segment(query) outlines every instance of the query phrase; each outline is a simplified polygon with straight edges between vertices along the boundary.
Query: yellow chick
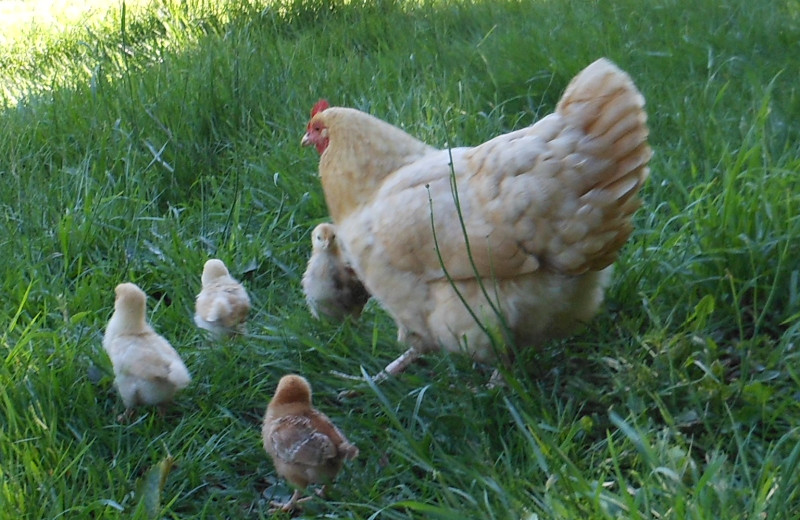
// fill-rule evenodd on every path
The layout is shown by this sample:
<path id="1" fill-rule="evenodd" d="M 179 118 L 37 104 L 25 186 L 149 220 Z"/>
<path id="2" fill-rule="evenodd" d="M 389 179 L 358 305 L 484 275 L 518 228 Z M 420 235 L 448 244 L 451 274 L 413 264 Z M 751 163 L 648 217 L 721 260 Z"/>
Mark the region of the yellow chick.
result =
<path id="1" fill-rule="evenodd" d="M 210 259 L 205 263 L 202 275 L 202 288 L 196 299 L 196 312 L 194 320 L 198 327 L 211 331 L 217 337 L 228 335 L 245 333 L 245 323 L 251 307 L 250 299 L 243 285 L 232 277 L 224 263 L 218 259 Z"/>
<path id="2" fill-rule="evenodd" d="M 158 405 L 163 412 L 163 406 L 171 401 L 177 391 L 187 387 L 191 380 L 189 372 L 179 355 L 166 339 L 156 333 L 146 320 L 146 295 L 139 287 L 132 283 L 123 283 L 116 287 L 115 310 L 108 323 L 103 339 L 103 346 L 110 358 L 115 376 L 115 384 L 126 408 L 126 412 L 117 419 L 122 420 L 131 416 L 135 407 L 141 405 Z"/>
<path id="3" fill-rule="evenodd" d="M 334 479 L 341 469 L 345 459 L 352 460 L 358 456 L 359 451 L 330 420 L 327 416 L 312 406 L 311 387 L 306 379 L 298 375 L 286 375 L 280 379 L 274 395 L 267 408 L 262 427 L 262 437 L 265 450 L 271 457 L 277 473 L 288 480 L 295 490 L 289 501 L 285 503 L 272 503 L 276 510 L 290 511 L 311 497 L 301 499 L 302 491 L 310 484 L 324 484 L 317 494 L 324 497 L 325 485 Z"/>
<path id="4" fill-rule="evenodd" d="M 312 233 L 312 253 L 302 280 L 302 285 L 308 307 L 315 318 L 319 319 L 320 314 L 339 320 L 348 315 L 358 318 L 370 295 L 342 254 L 336 238 L 336 227 L 328 222 L 316 226 Z"/>

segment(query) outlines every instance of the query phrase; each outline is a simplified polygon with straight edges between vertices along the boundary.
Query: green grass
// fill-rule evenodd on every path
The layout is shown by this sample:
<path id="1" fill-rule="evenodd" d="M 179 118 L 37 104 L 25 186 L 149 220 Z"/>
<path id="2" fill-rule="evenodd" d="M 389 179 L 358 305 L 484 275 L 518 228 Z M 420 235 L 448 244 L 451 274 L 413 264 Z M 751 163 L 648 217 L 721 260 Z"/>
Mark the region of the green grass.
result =
<path id="1" fill-rule="evenodd" d="M 361 456 L 343 471 L 329 500 L 308 503 L 305 517 L 485 519 L 665 518 L 716 519 L 797 518 L 800 514 L 800 235 L 800 91 L 800 9 L 795 1 L 620 2 L 431 0 L 422 2 L 317 0 L 220 2 L 164 1 L 113 8 L 104 16 L 58 31 L 37 26 L 0 46 L 0 200 L 3 248 L 0 267 L 0 518 L 266 518 L 270 496 L 285 498 L 291 491 L 275 474 L 260 444 L 260 418 L 281 374 L 301 372 L 314 384 L 316 401 L 361 449 Z M 474 144 L 548 114 L 571 77 L 598 56 L 608 56 L 631 74 L 646 97 L 655 157 L 634 233 L 621 256 L 605 310 L 578 336 L 525 355 L 502 389 L 485 390 L 488 371 L 459 358 L 434 354 L 402 376 L 340 404 L 335 394 L 355 384 L 332 373 L 375 373 L 400 352 L 391 320 L 375 305 L 358 322 L 339 325 L 311 320 L 298 286 L 309 250 L 309 229 L 327 217 L 313 152 L 298 146 L 311 106 L 319 97 L 372 112 L 433 144 Z M 137 421 L 123 426 L 114 420 L 122 409 L 100 339 L 113 305 L 113 287 L 130 280 L 149 292 L 149 318 L 182 354 L 195 380 L 164 419 L 146 409 Z M 249 337 L 221 345 L 194 328 L 191 315 L 203 262 L 215 255 L 246 283 L 254 303 Z M 159 470 L 170 456 L 175 463 L 170 472 Z"/>

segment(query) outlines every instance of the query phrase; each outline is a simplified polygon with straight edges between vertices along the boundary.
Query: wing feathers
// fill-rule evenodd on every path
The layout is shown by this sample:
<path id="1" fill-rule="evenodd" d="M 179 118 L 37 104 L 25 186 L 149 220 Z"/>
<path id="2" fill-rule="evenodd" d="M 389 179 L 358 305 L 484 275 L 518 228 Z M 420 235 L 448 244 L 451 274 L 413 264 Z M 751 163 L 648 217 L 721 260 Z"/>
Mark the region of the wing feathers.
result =
<path id="1" fill-rule="evenodd" d="M 449 276 L 455 280 L 479 277 L 513 278 L 544 267 L 565 274 L 579 274 L 608 267 L 631 232 L 630 217 L 640 204 L 637 195 L 648 174 L 649 149 L 644 100 L 627 74 L 603 58 L 590 65 L 570 83 L 555 112 L 527 128 L 496 137 L 479 146 L 431 152 L 389 174 L 376 193 L 344 230 L 346 242 L 354 247 L 353 260 L 366 261 L 357 250 L 362 247 L 370 249 L 377 262 L 389 262 L 396 270 L 411 272 L 428 281 L 445 279 L 439 258 L 443 260 Z M 369 242 L 348 233 L 357 229 L 369 236 Z M 464 229 L 469 240 L 469 258 Z"/>
<path id="2" fill-rule="evenodd" d="M 270 437 L 276 456 L 288 463 L 309 465 L 314 466 L 322 464 L 326 460 L 336 456 L 336 447 L 330 438 L 314 428 L 310 417 L 295 415 L 290 415 L 278 419 L 272 430 Z"/>

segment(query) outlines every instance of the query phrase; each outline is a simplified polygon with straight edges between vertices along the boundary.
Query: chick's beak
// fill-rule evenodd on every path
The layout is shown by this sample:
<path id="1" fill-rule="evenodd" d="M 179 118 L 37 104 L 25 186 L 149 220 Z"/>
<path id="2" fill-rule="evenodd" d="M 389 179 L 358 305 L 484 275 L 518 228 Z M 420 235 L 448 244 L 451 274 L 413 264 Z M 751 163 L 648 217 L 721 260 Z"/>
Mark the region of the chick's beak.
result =
<path id="1" fill-rule="evenodd" d="M 301 146 L 309 146 L 313 144 L 311 140 L 311 138 L 308 132 L 306 132 L 302 138 L 301 141 Z"/>

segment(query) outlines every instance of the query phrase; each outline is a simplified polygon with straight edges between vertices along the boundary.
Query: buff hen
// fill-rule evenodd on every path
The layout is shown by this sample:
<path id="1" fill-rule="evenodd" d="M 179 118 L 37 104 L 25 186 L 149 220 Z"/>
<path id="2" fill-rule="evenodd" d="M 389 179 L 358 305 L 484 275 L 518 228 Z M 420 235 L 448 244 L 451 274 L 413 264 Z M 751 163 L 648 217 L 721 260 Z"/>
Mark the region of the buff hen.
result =
<path id="1" fill-rule="evenodd" d="M 410 347 L 402 356 L 387 366 L 386 373 L 398 373 L 422 353 L 441 348 L 467 354 L 482 362 L 507 361 L 513 353 L 508 344 L 523 349 L 574 333 L 595 315 L 603 299 L 613 264 L 632 231 L 632 216 L 641 203 L 638 193 L 649 173 L 650 150 L 643 97 L 625 72 L 606 59 L 597 60 L 579 73 L 568 86 L 554 112 L 529 127 L 501 135 L 478 146 L 439 150 L 374 117 L 351 108 L 329 107 L 324 100 L 315 106 L 301 145 L 314 145 L 320 154 L 319 172 L 326 202 L 346 258 L 374 298 L 396 320 L 399 341 Z"/>
<path id="2" fill-rule="evenodd" d="M 245 322 L 251 308 L 251 301 L 245 289 L 240 282 L 232 277 L 224 263 L 218 259 L 210 259 L 205 264 L 201 278 L 202 288 L 196 299 L 194 320 L 198 327 L 208 330 L 218 337 L 246 333 Z"/>
<path id="3" fill-rule="evenodd" d="M 115 288 L 115 310 L 107 325 L 103 339 L 103 346 L 110 358 L 115 376 L 115 384 L 126 407 L 126 412 L 119 419 L 129 418 L 137 405 L 156 405 L 162 407 L 171 401 L 176 392 L 188 386 L 191 380 L 189 372 L 178 353 L 165 338 L 155 332 L 146 320 L 146 294 L 134 283 L 122 283 Z"/>
<path id="4" fill-rule="evenodd" d="M 364 286 L 342 256 L 337 242 L 335 225 L 324 223 L 316 226 L 312 232 L 312 253 L 302 279 L 302 286 L 310 312 L 317 319 L 322 315 L 339 320 L 349 315 L 355 318 L 359 317 L 370 296 Z"/>
<path id="5" fill-rule="evenodd" d="M 308 499 L 301 499 L 302 491 L 310 484 L 324 484 L 317 494 L 324 495 L 325 486 L 335 478 L 341 469 L 345 460 L 351 460 L 358 456 L 359 451 L 330 420 L 327 416 L 313 407 L 311 389 L 307 380 L 301 376 L 292 374 L 281 377 L 272 400 L 268 405 L 262 425 L 262 438 L 265 451 L 271 456 L 277 473 L 288 480 L 296 488 L 288 503 L 272 503 L 278 509 L 289 511 L 297 507 L 298 503 Z"/>

